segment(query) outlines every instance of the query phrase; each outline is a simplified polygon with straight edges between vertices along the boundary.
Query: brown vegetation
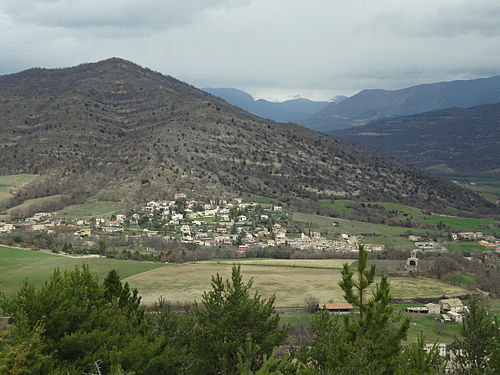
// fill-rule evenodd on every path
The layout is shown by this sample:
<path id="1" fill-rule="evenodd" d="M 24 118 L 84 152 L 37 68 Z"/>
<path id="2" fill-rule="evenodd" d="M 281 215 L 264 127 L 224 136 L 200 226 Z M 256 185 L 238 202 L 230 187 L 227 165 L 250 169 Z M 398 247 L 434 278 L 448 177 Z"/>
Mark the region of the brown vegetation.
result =
<path id="1" fill-rule="evenodd" d="M 43 176 L 17 194 L 7 205 L 13 207 L 28 199 L 67 194 L 72 202 L 80 202 L 99 192 L 114 190 L 124 191 L 123 196 L 142 201 L 182 190 L 213 197 L 229 194 L 255 193 L 295 204 L 305 198 L 340 198 L 399 202 L 422 208 L 441 210 L 449 206 L 472 211 L 492 212 L 495 208 L 476 194 L 427 174 L 377 152 L 346 144 L 336 139 L 295 125 L 270 122 L 249 114 L 191 86 L 120 59 L 112 59 L 65 69 L 35 69 L 0 77 L 0 147 L 2 151 L 0 174 L 37 173 Z"/>

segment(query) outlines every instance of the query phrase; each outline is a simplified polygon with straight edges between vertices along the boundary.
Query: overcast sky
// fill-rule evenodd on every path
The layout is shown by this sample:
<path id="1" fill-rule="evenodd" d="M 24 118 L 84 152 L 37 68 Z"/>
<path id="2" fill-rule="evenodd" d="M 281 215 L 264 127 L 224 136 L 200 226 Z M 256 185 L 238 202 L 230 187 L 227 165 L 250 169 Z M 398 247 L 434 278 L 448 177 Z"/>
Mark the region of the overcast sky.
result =
<path id="1" fill-rule="evenodd" d="M 0 74 L 16 72 L 31 67 L 61 67 L 96 61 L 114 56 L 121 57 L 177 78 L 199 87 L 233 87 L 245 90 L 257 97 L 279 100 L 300 96 L 326 100 L 340 94 L 351 95 L 364 88 L 400 88 L 426 82 L 482 77 L 500 74 L 500 0 L 184 0 L 0 0 Z"/>

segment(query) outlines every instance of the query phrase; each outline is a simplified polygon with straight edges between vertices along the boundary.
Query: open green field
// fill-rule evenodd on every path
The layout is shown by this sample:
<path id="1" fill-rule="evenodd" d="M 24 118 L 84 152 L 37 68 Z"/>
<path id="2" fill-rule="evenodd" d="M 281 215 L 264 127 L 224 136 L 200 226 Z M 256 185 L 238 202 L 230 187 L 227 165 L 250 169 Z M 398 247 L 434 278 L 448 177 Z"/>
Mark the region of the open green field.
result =
<path id="1" fill-rule="evenodd" d="M 11 197 L 16 194 L 17 191 L 23 186 L 35 179 L 39 175 L 29 174 L 19 174 L 17 175 L 8 175 L 0 176 L 0 201 Z"/>
<path id="2" fill-rule="evenodd" d="M 296 260 L 253 259 L 239 261 L 244 279 L 253 278 L 255 287 L 265 298 L 275 293 L 277 306 L 284 307 L 304 306 L 304 301 L 307 296 L 313 296 L 324 302 L 332 301 L 337 302 L 343 301 L 343 294 L 338 284 L 341 278 L 340 267 L 347 260 Z M 204 291 L 209 290 L 212 275 L 219 274 L 224 278 L 230 277 L 233 261 L 206 261 L 197 263 L 181 264 L 174 264 L 132 276 L 126 279 L 131 286 L 138 289 L 145 303 L 151 303 L 157 300 L 160 296 L 170 301 L 200 301 Z M 436 297 L 444 295 L 459 295 L 467 293 L 465 289 L 445 284 L 434 280 L 421 278 L 394 277 L 390 279 L 392 295 L 396 298 L 429 297 Z"/>
<path id="3" fill-rule="evenodd" d="M 347 207 L 348 204 L 355 203 L 354 201 L 350 200 L 334 200 L 336 201 L 328 200 L 320 200 L 320 205 L 324 207 L 331 208 L 341 212 L 347 212 L 345 213 L 354 212 L 354 208 Z"/>
<path id="4" fill-rule="evenodd" d="M 478 178 L 456 177 L 451 177 L 452 180 L 459 182 L 461 186 L 477 192 L 481 195 L 486 199 L 490 201 L 495 202 L 500 199 L 500 179 L 488 178 Z"/>
<path id="5" fill-rule="evenodd" d="M 437 230 L 390 226 L 382 224 L 375 224 L 357 221 L 329 217 L 311 214 L 299 213 L 293 213 L 293 220 L 304 224 L 304 227 L 319 231 L 337 237 L 342 233 L 353 235 L 359 235 L 360 233 L 373 234 L 377 236 L 364 238 L 362 242 L 371 243 L 382 243 L 389 247 L 414 248 L 414 244 L 403 235 L 408 232 L 417 233 L 435 233 Z M 334 226 L 333 223 L 338 223 L 338 226 Z"/>
<path id="6" fill-rule="evenodd" d="M 420 209 L 415 208 L 400 204 L 396 203 L 384 202 L 358 202 L 351 200 L 320 200 L 320 205 L 324 207 L 334 208 L 339 211 L 346 212 L 354 212 L 354 209 L 347 206 L 350 204 L 358 204 L 362 203 L 367 204 L 383 206 L 387 210 L 394 210 L 406 213 L 416 218 L 420 218 L 424 216 Z"/>
<path id="7" fill-rule="evenodd" d="M 203 263 L 228 264 L 252 265 L 259 266 L 282 267 L 296 268 L 294 267 L 309 268 L 339 269 L 341 269 L 345 263 L 350 265 L 355 261 L 352 259 L 325 259 L 321 260 L 313 259 L 296 259 L 292 260 L 288 259 L 256 258 L 255 259 L 250 258 L 246 259 L 237 260 L 233 259 L 219 259 L 205 262 Z"/>
<path id="8" fill-rule="evenodd" d="M 437 315 L 418 314 L 402 312 L 400 316 L 410 318 L 410 327 L 408 331 L 408 342 L 416 342 L 418 335 L 423 332 L 426 342 L 431 343 L 444 343 L 448 344 L 454 341 L 455 337 L 459 336 L 461 327 L 461 325 L 457 323 L 441 323 L 439 320 Z"/>
<path id="9" fill-rule="evenodd" d="M 416 341 L 419 334 L 423 332 L 426 343 L 444 343 L 448 344 L 454 341 L 455 337 L 459 335 L 461 325 L 456 323 L 442 323 L 437 319 L 438 315 L 424 315 L 408 313 L 404 312 L 404 307 L 400 305 L 394 305 L 394 311 L 397 313 L 402 310 L 401 314 L 401 318 L 410 318 L 410 327 L 408 331 L 406 343 L 410 344 Z M 288 310 L 280 311 L 281 321 L 292 326 L 297 325 L 310 326 L 314 315 L 303 310 Z"/>
<path id="10" fill-rule="evenodd" d="M 388 246 L 395 246 L 413 248 L 413 244 L 404 237 L 399 236 L 409 231 L 413 233 L 438 233 L 437 229 L 426 229 L 391 226 L 383 224 L 375 224 L 357 221 L 303 213 L 293 213 L 293 220 L 304 224 L 309 227 L 331 235 L 337 235 L 341 233 L 345 233 L 355 235 L 361 233 L 373 233 L 379 235 L 366 240 L 372 242 L 382 243 Z M 373 202 L 384 206 L 388 209 L 403 211 L 416 218 L 425 224 L 437 225 L 441 223 L 458 231 L 478 231 L 491 234 L 500 235 L 500 223 L 492 220 L 440 215 L 436 214 L 430 215 L 423 215 L 419 210 L 409 207 L 397 204 L 380 202 Z M 338 226 L 332 225 L 336 222 Z"/>
<path id="11" fill-rule="evenodd" d="M 119 273 L 122 278 L 164 266 L 164 264 L 143 262 L 127 260 L 118 260 L 99 258 L 75 258 L 50 254 L 42 252 L 30 250 L 25 250 L 0 246 L 0 292 L 10 295 L 16 292 L 22 285 L 25 279 L 38 285 L 43 284 L 50 276 L 55 268 L 62 270 L 70 270 L 78 265 L 87 264 L 92 272 L 96 274 L 101 280 L 105 277 L 110 270 L 115 269 Z"/>
<path id="12" fill-rule="evenodd" d="M 65 270 L 71 269 L 78 265 L 87 264 L 96 275 L 102 278 L 112 269 L 116 269 L 122 277 L 128 281 L 131 286 L 138 289 L 145 303 L 153 303 L 161 296 L 170 301 L 187 301 L 200 300 L 203 292 L 210 289 L 211 276 L 218 273 L 226 279 L 230 276 L 233 261 L 208 261 L 185 264 L 165 264 L 97 258 L 74 258 L 34 251 L 0 246 L 0 274 L 2 279 L 0 290 L 10 295 L 20 288 L 25 278 L 39 286 L 50 277 L 54 268 Z M 354 260 L 288 260 L 266 259 L 249 259 L 238 261 L 245 279 L 254 278 L 254 286 L 262 295 L 267 297 L 273 294 L 277 295 L 277 306 L 303 306 L 306 296 L 313 296 L 322 301 L 343 301 L 342 293 L 338 283 L 341 277 L 340 270 L 342 264 Z M 430 297 L 466 294 L 467 290 L 430 279 L 418 278 L 394 277 L 390 279 L 392 294 L 395 298 Z"/>
<path id="13" fill-rule="evenodd" d="M 500 227 L 494 228 L 484 228 L 487 226 L 491 226 L 500 225 L 500 223 L 491 220 L 474 218 L 469 218 L 450 216 L 433 215 L 430 217 L 428 217 L 422 220 L 424 223 L 436 225 L 441 222 L 445 225 L 459 231 L 480 231 L 486 233 L 495 234 L 500 235 Z"/>
<path id="14" fill-rule="evenodd" d="M 382 202 L 364 202 L 362 203 L 382 206 L 387 210 L 393 210 L 402 212 L 427 224 L 436 225 L 441 222 L 446 225 L 454 229 L 461 231 L 482 231 L 488 233 L 500 233 L 500 228 L 482 228 L 485 226 L 490 226 L 499 225 L 499 223 L 492 220 L 484 219 L 466 218 L 462 217 L 441 215 L 438 214 L 426 215 L 419 209 L 396 203 Z M 346 212 L 354 212 L 352 208 L 346 207 L 350 204 L 361 203 L 350 200 L 337 200 L 333 201 L 327 200 L 320 201 L 321 206 L 333 208 L 339 211 Z M 475 179 L 475 181 L 481 181 L 482 186 L 490 186 L 493 192 L 496 188 L 500 197 L 500 180 L 488 179 Z M 480 182 L 478 182 L 475 186 L 479 186 Z"/>
<path id="15" fill-rule="evenodd" d="M 68 206 L 63 209 L 56 212 L 56 215 L 62 218 L 75 219 L 80 218 L 84 219 L 97 218 L 108 218 L 112 215 L 120 211 L 123 207 L 122 203 L 118 202 L 98 201 L 90 202 L 82 204 L 77 204 Z"/>
<path id="16" fill-rule="evenodd" d="M 273 205 L 280 205 L 283 203 L 278 200 L 273 198 L 259 195 L 252 195 L 245 199 L 251 202 Z"/>
<path id="17" fill-rule="evenodd" d="M 470 253 L 480 251 L 480 252 L 485 251 L 486 248 L 481 246 L 476 242 L 445 242 L 447 243 L 443 243 L 443 246 L 447 248 L 448 250 L 462 254 L 462 253 L 466 252 Z"/>

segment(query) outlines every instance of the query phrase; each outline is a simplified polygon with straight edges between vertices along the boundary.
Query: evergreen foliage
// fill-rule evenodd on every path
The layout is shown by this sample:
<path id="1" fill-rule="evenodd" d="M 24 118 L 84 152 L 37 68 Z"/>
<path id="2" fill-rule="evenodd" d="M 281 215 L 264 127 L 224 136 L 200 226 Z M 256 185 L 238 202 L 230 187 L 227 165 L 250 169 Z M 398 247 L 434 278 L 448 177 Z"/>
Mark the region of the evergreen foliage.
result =
<path id="1" fill-rule="evenodd" d="M 233 266 L 231 280 L 224 281 L 218 274 L 212 278 L 212 290 L 203 294 L 203 303 L 195 308 L 194 315 L 196 326 L 193 342 L 196 360 L 194 373 L 215 374 L 236 374 L 236 369 L 239 349 L 245 346 L 247 340 L 251 340 L 255 351 L 252 356 L 255 366 L 259 366 L 265 355 L 270 355 L 274 348 L 282 344 L 287 336 L 287 329 L 279 327 L 279 316 L 273 312 L 274 308 L 275 296 L 264 300 L 256 291 L 252 296 L 250 290 L 254 281 L 243 282 L 239 266 Z"/>
<path id="2" fill-rule="evenodd" d="M 155 335 L 151 326 L 143 321 L 136 290 L 131 293 L 127 285 L 123 286 L 115 272 L 108 275 L 105 285 L 100 284 L 85 265 L 84 266 L 65 273 L 55 270 L 50 280 L 37 291 L 32 284 L 26 283 L 16 296 L 9 298 L 3 297 L 0 302 L 0 307 L 9 315 L 13 317 L 15 328 L 9 332 L 8 343 L 2 350 L 4 356 L 12 361 L 29 364 L 31 358 L 40 358 L 39 362 L 43 364 L 45 358 L 49 358 L 49 362 L 57 370 L 66 375 L 81 374 L 88 369 L 88 365 L 101 360 L 103 373 L 109 373 L 110 369 L 120 367 L 131 374 L 178 373 L 178 364 L 183 362 L 184 351 L 171 347 L 171 343 L 160 334 Z M 41 366 L 38 371 L 33 365 L 27 373 L 53 374 L 48 371 L 48 366 Z M 21 353 L 19 359 L 12 357 L 10 347 Z"/>
<path id="3" fill-rule="evenodd" d="M 374 374 L 395 374 L 402 347 L 401 342 L 405 339 L 409 324 L 408 319 L 401 322 L 394 316 L 392 311 L 389 284 L 386 275 L 382 276 L 380 284 L 376 285 L 369 300 L 367 296 L 375 279 L 375 266 L 367 267 L 368 253 L 360 245 L 358 263 L 356 273 L 351 270 L 348 265 L 344 265 L 342 272 L 342 280 L 339 284 L 343 291 L 345 300 L 359 309 L 359 316 L 345 316 L 341 323 L 339 319 L 324 312 L 315 317 L 313 324 L 314 338 L 309 353 L 310 358 L 316 362 L 321 374 L 351 374 L 355 373 Z"/>
<path id="4" fill-rule="evenodd" d="M 425 338 L 422 332 L 417 338 L 417 342 L 403 349 L 399 359 L 400 366 L 396 372 L 397 375 L 419 375 L 423 374 L 430 375 L 439 375 L 444 373 L 445 367 L 445 362 L 444 358 L 440 356 L 437 344 L 434 344 L 428 354 L 425 350 Z"/>
<path id="5" fill-rule="evenodd" d="M 500 344 L 498 327 L 497 322 L 493 323 L 487 314 L 483 306 L 479 306 L 477 298 L 472 298 L 469 305 L 469 310 L 465 317 L 461 330 L 461 337 L 454 342 L 454 351 L 456 356 L 455 360 L 459 368 L 458 372 L 461 374 L 469 374 L 471 375 L 489 373 L 497 375 L 500 370 L 498 357 Z"/>
<path id="6" fill-rule="evenodd" d="M 366 251 L 360 247 L 358 266 L 354 269 L 344 266 L 340 285 L 347 301 L 355 306 L 359 313 L 341 317 L 329 315 L 325 310 L 316 314 L 312 322 L 313 337 L 309 346 L 303 346 L 297 354 L 282 347 L 287 338 L 287 328 L 280 325 L 279 317 L 274 311 L 275 297 L 266 299 L 251 290 L 254 282 L 243 280 L 239 266 L 234 266 L 230 280 L 225 280 L 219 275 L 213 276 L 211 289 L 203 294 L 202 301 L 182 313 L 175 311 L 162 299 L 145 311 L 141 307 L 137 291 L 122 283 L 118 274 L 112 270 L 101 284 L 85 266 L 63 273 L 56 269 L 50 279 L 39 289 L 28 283 L 13 297 L 0 296 L 0 310 L 13 318 L 13 328 L 0 334 L 0 375 L 79 375 L 96 372 L 97 365 L 102 375 L 148 375 L 152 374 L 209 375 L 348 375 L 359 374 L 392 375 L 443 374 L 444 361 L 435 345 L 429 353 L 424 352 L 425 342 L 422 334 L 413 345 L 402 346 L 410 322 L 395 317 L 390 304 L 390 288 L 386 275 L 376 284 L 375 268 L 368 266 Z M 473 299 L 462 329 L 462 337 L 453 344 L 461 374 L 497 374 L 499 370 L 500 335 L 498 329 L 487 316 L 485 310 Z"/>
<path id="7" fill-rule="evenodd" d="M 0 374 L 19 375 L 41 375 L 46 374 L 52 369 L 52 365 L 50 356 L 44 353 L 44 345 L 42 340 L 42 336 L 44 329 L 42 324 L 38 324 L 35 328 L 21 339 L 11 340 L 8 333 L 0 331 Z"/>

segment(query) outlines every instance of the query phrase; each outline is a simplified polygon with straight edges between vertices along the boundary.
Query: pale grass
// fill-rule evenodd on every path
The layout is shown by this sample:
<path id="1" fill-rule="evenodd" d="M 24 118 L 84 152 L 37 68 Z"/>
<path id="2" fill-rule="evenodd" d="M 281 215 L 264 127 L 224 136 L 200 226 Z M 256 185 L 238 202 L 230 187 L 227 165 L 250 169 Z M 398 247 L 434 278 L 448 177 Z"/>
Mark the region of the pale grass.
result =
<path id="1" fill-rule="evenodd" d="M 331 260 L 319 261 L 305 261 L 308 267 L 293 267 L 293 263 L 298 260 L 264 260 L 256 260 L 240 261 L 242 274 L 245 281 L 253 277 L 255 289 L 265 298 L 276 294 L 276 306 L 283 307 L 304 306 L 305 297 L 314 296 L 321 302 L 344 302 L 343 293 L 338 285 L 341 278 L 340 269 L 315 268 L 309 267 L 309 262 L 324 262 L 331 265 L 335 264 Z M 211 277 L 218 273 L 225 279 L 230 278 L 232 262 L 224 261 L 222 262 L 204 262 L 185 264 L 175 264 L 134 275 L 126 279 L 130 286 L 138 289 L 144 303 L 149 304 L 157 301 L 160 297 L 173 302 L 180 301 L 184 302 L 201 301 L 203 292 L 210 290 Z M 467 290 L 430 279 L 397 277 L 390 279 L 392 297 L 398 298 L 433 297 L 467 294 Z M 278 262 L 278 266 L 272 267 L 272 261 Z M 263 261 L 262 266 L 256 264 Z M 287 263 L 291 266 L 286 267 Z"/>

